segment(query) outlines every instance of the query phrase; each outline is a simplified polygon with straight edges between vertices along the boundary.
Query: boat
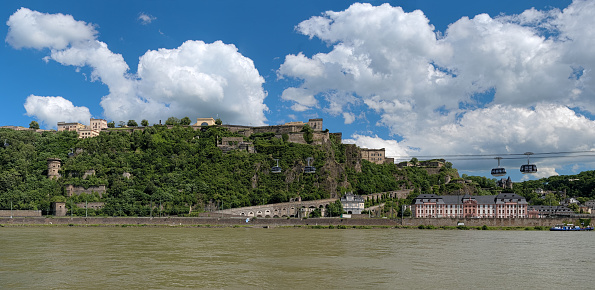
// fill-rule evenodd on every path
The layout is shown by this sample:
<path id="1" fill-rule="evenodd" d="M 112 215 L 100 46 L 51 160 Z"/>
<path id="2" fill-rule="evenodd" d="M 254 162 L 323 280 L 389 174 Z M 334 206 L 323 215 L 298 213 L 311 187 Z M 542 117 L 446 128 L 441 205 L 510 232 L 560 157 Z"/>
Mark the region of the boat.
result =
<path id="1" fill-rule="evenodd" d="M 569 224 L 559 224 L 552 227 L 551 226 L 550 231 L 590 231 L 594 230 L 594 227 L 593 226 L 581 227 L 577 225 Z"/>

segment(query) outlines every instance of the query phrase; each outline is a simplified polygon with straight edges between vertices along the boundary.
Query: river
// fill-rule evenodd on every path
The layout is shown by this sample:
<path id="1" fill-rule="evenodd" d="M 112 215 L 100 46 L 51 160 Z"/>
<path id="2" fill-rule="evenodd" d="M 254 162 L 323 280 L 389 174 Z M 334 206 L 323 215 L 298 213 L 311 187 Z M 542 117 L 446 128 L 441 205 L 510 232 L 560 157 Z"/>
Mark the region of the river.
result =
<path id="1" fill-rule="evenodd" d="M 220 228 L 151 227 L 2 227 L 0 231 L 0 288 L 101 289 L 119 288 L 134 289 L 191 288 L 222 289 L 362 289 L 591 289 L 593 284 L 592 276 L 595 270 L 593 241 L 595 237 L 593 232 L 508 231 L 388 229 Z"/>

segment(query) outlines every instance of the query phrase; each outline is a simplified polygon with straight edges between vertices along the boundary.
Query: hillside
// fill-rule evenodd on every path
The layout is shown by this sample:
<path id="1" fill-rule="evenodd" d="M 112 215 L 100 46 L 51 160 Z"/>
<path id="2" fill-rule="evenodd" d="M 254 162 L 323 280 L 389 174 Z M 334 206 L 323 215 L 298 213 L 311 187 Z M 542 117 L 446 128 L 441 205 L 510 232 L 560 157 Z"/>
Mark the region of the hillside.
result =
<path id="1" fill-rule="evenodd" d="M 553 176 L 536 180 L 526 181 L 514 184 L 514 189 L 515 193 L 525 196 L 530 203 L 536 205 L 557 205 L 563 200 L 567 198 L 576 198 L 582 204 L 590 200 L 595 199 L 595 171 L 585 171 L 575 175 L 567 175 Z"/>
<path id="2" fill-rule="evenodd" d="M 210 126 L 197 131 L 191 127 L 178 125 L 170 127 L 156 125 L 139 130 L 125 130 L 111 129 L 94 138 L 78 139 L 75 132 L 37 132 L 0 129 L 0 140 L 6 140 L 7 145 L 0 149 L 0 208 L 9 209 L 12 203 L 13 209 L 39 209 L 47 213 L 51 202 L 63 201 L 70 207 L 73 203 L 99 201 L 105 202 L 105 207 L 93 214 L 112 215 L 148 216 L 152 208 L 160 205 L 165 214 L 185 214 L 222 208 L 239 207 L 288 201 L 299 196 L 305 201 L 340 196 L 349 190 L 362 195 L 410 188 L 415 194 L 429 192 L 440 194 L 487 194 L 476 181 L 470 184 L 454 183 L 445 184 L 446 176 L 456 179 L 459 173 L 448 165 L 430 172 L 420 167 L 399 168 L 394 164 L 374 164 L 362 159 L 355 164 L 345 164 L 345 146 L 333 135 L 313 145 L 289 142 L 286 138 L 276 138 L 275 134 L 259 133 L 245 137 L 220 126 Z M 246 150 L 223 150 L 217 146 L 224 137 L 236 137 L 253 144 L 255 153 L 250 153 Z M 65 189 L 69 186 L 86 188 L 105 185 L 106 193 L 76 194 L 69 198 Z M 60 179 L 48 179 L 47 158 L 61 158 Z M 316 168 L 316 173 L 303 173 L 307 157 L 313 157 L 312 165 Z M 278 158 L 282 173 L 271 173 L 271 167 L 276 165 L 274 158 Z"/>

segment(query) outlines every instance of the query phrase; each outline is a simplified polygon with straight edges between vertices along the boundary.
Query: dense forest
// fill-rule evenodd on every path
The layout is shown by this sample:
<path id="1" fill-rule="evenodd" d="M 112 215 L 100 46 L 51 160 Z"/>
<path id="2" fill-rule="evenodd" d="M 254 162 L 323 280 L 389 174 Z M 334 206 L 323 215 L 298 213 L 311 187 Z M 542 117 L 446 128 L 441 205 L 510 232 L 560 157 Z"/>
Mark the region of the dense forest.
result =
<path id="1" fill-rule="evenodd" d="M 445 183 L 445 177 L 458 178 L 458 172 L 449 164 L 433 174 L 419 167 L 398 168 L 395 164 L 375 164 L 362 160 L 357 167 L 346 165 L 345 145 L 331 135 L 330 141 L 322 145 L 299 144 L 287 142 L 287 138 L 276 138 L 274 134 L 260 133 L 244 139 L 253 143 L 257 153 L 249 153 L 244 150 L 233 150 L 225 154 L 217 146 L 223 137 L 242 137 L 221 126 L 204 127 L 200 130 L 178 124 L 170 127 L 157 125 L 139 130 L 130 130 L 126 128 L 114 128 L 93 138 L 79 139 L 76 132 L 49 132 L 19 131 L 0 128 L 0 140 L 5 142 L 0 151 L 0 209 L 33 209 L 48 214 L 51 202 L 62 201 L 77 211 L 73 204 L 80 202 L 104 201 L 105 207 L 91 215 L 114 215 L 147 216 L 157 207 L 165 215 L 185 215 L 211 210 L 283 202 L 299 196 L 305 201 L 339 196 L 349 191 L 362 195 L 409 188 L 413 193 L 406 202 L 420 193 L 451 194 L 469 193 L 476 194 L 497 194 L 500 190 L 495 187 L 495 180 L 482 177 L 464 177 L 473 181 L 471 184 Z M 565 177 L 515 184 L 515 192 L 538 201 L 532 190 L 538 186 L 548 190 L 565 190 L 569 196 L 593 197 L 593 172 L 585 172 L 578 177 L 579 181 L 568 183 Z M 86 188 L 106 184 L 107 192 L 102 196 L 96 193 L 66 196 L 64 187 L 70 184 Z M 47 158 L 58 158 L 62 159 L 61 178 L 52 180 L 47 177 Z M 316 172 L 312 174 L 302 172 L 308 157 L 312 157 Z M 275 174 L 271 172 L 271 167 L 276 165 L 276 158 L 283 172 Z M 90 176 L 83 174 L 90 169 L 96 173 Z M 310 138 L 307 127 L 303 138 Z"/>

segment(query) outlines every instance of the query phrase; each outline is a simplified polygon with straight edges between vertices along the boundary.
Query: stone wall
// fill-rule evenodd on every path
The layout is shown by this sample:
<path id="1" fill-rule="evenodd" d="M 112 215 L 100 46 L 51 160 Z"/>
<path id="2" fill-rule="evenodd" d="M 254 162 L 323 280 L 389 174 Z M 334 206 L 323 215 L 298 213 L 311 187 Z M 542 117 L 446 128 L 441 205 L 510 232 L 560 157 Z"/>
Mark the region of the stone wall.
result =
<path id="1" fill-rule="evenodd" d="M 8 217 L 12 216 L 13 217 L 39 217 L 43 216 L 41 210 L 0 210 L 0 217 Z"/>
<path id="2" fill-rule="evenodd" d="M 74 187 L 73 185 L 69 184 L 70 185 L 65 185 L 65 190 L 68 197 L 69 197 L 73 195 L 79 195 L 83 193 L 90 194 L 94 192 L 98 193 L 101 198 L 105 193 L 106 191 L 106 187 L 105 185 L 101 185 L 93 187 L 90 187 L 86 189 L 83 187 Z"/>
<path id="3" fill-rule="evenodd" d="M 50 218 L 38 217 L 0 217 L 0 224 L 11 225 L 135 225 L 198 226 L 245 226 L 264 227 L 287 226 L 304 226 L 311 225 L 326 226 L 330 225 L 357 226 L 385 226 L 392 227 L 401 225 L 415 227 L 420 225 L 447 226 L 456 226 L 460 222 L 470 227 L 492 226 L 505 227 L 528 227 L 539 226 L 550 227 L 556 224 L 567 223 L 577 224 L 577 220 L 568 218 L 504 219 L 420 219 L 410 218 L 400 219 L 366 218 L 364 214 L 358 218 L 310 218 L 306 219 L 292 218 L 252 218 L 246 223 L 246 217 L 225 217 L 221 214 L 213 213 L 205 213 L 205 217 L 188 218 L 180 217 L 80 217 L 54 217 Z"/>
<path id="4" fill-rule="evenodd" d="M 295 133 L 289 133 L 288 135 L 289 137 L 288 142 L 293 143 L 303 144 L 307 144 L 308 143 L 304 140 L 303 133 L 299 132 Z"/>
<path id="5" fill-rule="evenodd" d="M 385 192 L 377 193 L 366 195 L 362 195 L 362 196 L 366 201 L 371 200 L 381 200 L 385 198 L 393 198 L 404 199 L 413 191 L 409 189 L 405 189 L 407 190 L 402 190 Z"/>
<path id="6" fill-rule="evenodd" d="M 84 203 L 86 202 L 82 202 L 80 203 L 76 203 L 76 207 L 81 208 L 86 208 L 90 209 L 99 210 L 103 208 L 105 206 L 105 202 L 92 202 Z"/>

